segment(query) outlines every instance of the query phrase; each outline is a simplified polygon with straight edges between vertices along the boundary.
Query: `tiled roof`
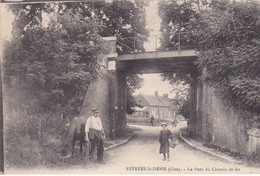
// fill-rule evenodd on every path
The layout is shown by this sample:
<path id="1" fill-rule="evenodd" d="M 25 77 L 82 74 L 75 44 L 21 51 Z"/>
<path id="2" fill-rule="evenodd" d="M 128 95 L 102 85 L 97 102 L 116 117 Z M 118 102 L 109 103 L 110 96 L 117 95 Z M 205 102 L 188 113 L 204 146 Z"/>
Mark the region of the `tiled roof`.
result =
<path id="1" fill-rule="evenodd" d="M 162 102 L 164 106 L 172 106 L 172 103 L 170 99 L 168 98 L 162 97 L 164 96 L 159 96 L 160 101 Z"/>
<path id="2" fill-rule="evenodd" d="M 160 107 L 161 106 L 163 105 L 156 96 L 152 95 L 142 95 L 146 101 L 147 101 L 150 106 L 158 106 L 158 102 Z"/>
<path id="3" fill-rule="evenodd" d="M 158 97 L 154 95 L 142 95 L 146 101 L 151 105 L 149 106 L 159 106 L 157 105 L 162 106 L 171 106 L 171 102 L 170 99 L 166 98 L 164 98 L 161 96 Z"/>

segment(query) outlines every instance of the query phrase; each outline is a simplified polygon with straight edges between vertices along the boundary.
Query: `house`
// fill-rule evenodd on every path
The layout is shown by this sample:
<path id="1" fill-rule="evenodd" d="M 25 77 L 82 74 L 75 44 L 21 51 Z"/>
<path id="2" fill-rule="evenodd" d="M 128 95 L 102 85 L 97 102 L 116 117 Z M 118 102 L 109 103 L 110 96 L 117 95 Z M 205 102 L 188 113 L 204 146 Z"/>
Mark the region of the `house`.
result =
<path id="1" fill-rule="evenodd" d="M 155 116 L 153 117 L 156 119 L 162 119 L 166 118 L 170 119 L 174 119 L 174 118 L 177 114 L 179 110 L 179 108 L 178 107 L 174 105 L 172 100 L 168 98 L 168 94 L 163 94 L 163 96 L 159 96 L 157 91 L 156 90 L 154 95 L 149 95 L 139 94 L 136 98 L 135 96 L 135 101 L 136 105 L 143 107 L 145 111 L 142 111 L 145 116 L 147 117 Z M 135 116 L 138 114 L 134 113 L 134 117 Z M 144 116 L 140 116 L 140 117 L 144 117 Z"/>
<path id="2" fill-rule="evenodd" d="M 135 112 L 130 116 L 135 117 L 149 117 L 149 111 L 148 107 L 141 107 L 143 108 L 139 107 L 135 106 L 137 107 L 131 107 L 131 109 Z"/>

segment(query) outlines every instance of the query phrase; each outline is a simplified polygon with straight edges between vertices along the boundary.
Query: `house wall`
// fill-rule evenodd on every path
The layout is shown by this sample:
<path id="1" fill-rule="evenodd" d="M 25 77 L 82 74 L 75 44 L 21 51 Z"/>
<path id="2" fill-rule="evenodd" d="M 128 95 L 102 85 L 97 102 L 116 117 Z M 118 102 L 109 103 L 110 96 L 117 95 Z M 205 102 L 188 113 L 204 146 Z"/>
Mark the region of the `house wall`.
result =
<path id="1" fill-rule="evenodd" d="M 143 96 L 139 95 L 135 98 L 135 101 L 136 103 L 145 107 L 146 107 L 150 106 L 148 102 L 145 100 Z"/>
<path id="2" fill-rule="evenodd" d="M 142 111 L 137 111 L 135 112 L 131 115 L 129 116 L 136 117 L 146 117 L 146 112 Z"/>
<path id="3" fill-rule="evenodd" d="M 159 118 L 171 118 L 172 116 L 172 111 L 169 110 L 169 107 L 160 107 L 158 108 L 158 106 L 152 106 L 150 107 L 149 108 L 149 112 L 150 116 L 153 115 L 155 119 L 159 120 L 158 119 L 158 110 L 159 108 Z"/>

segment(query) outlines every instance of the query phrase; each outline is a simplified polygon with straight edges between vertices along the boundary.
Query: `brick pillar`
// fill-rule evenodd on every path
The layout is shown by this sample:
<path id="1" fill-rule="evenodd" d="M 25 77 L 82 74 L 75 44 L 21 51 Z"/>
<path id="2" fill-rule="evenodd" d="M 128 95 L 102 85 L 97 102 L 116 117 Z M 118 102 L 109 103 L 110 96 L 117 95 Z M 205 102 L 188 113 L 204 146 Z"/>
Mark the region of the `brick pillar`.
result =
<path id="1" fill-rule="evenodd" d="M 100 118 L 101 117 L 105 132 L 107 137 L 110 137 L 110 124 L 109 105 L 109 97 L 108 80 L 103 78 L 99 78 L 101 79 L 89 85 L 88 89 L 86 93 L 84 101 L 81 108 L 80 115 L 79 114 L 80 117 L 84 116 L 85 117 L 90 117 L 92 114 L 92 110 L 93 108 L 97 108 L 101 109 L 99 111 Z"/>
<path id="2" fill-rule="evenodd" d="M 203 139 L 202 135 L 203 133 L 203 124 L 204 126 L 203 121 L 203 82 L 201 80 L 197 80 L 197 95 L 196 100 L 197 98 L 196 107 L 197 125 L 196 123 L 197 127 L 196 128 L 197 136 L 201 139 Z"/>
<path id="3" fill-rule="evenodd" d="M 114 88 L 115 86 L 111 88 L 111 85 L 114 85 L 115 79 L 107 77 L 102 77 L 97 81 L 89 85 L 88 89 L 86 93 L 84 101 L 81 108 L 80 115 L 78 116 L 84 116 L 88 117 L 92 115 L 92 108 L 96 107 L 100 109 L 100 116 L 102 120 L 105 132 L 107 137 L 109 138 L 113 138 L 114 120 L 113 122 L 114 116 L 114 107 L 110 108 L 115 104 L 112 104 L 116 101 L 114 100 L 114 96 L 116 93 Z M 116 69 L 114 65 L 113 64 L 116 60 L 117 56 L 116 49 L 116 37 L 104 37 L 104 46 L 107 50 L 108 51 L 107 55 L 103 58 L 102 63 L 100 60 L 98 64 L 102 65 L 102 73 L 106 75 L 108 75 Z M 112 94 L 111 92 L 112 89 Z"/>
<path id="4" fill-rule="evenodd" d="M 111 139 L 115 140 L 116 136 L 116 118 L 117 108 L 116 104 L 117 100 L 117 84 L 116 71 L 111 71 L 110 73 L 109 86 L 109 107 L 110 125 L 110 133 Z"/>
<path id="5" fill-rule="evenodd" d="M 126 99 L 127 101 L 126 77 L 125 73 L 122 71 L 117 71 L 117 102 L 116 127 L 116 132 L 117 136 L 119 136 L 123 134 L 125 132 L 126 128 Z"/>
<path id="6" fill-rule="evenodd" d="M 196 113 L 197 105 L 197 73 L 194 71 L 189 74 L 191 74 L 190 91 L 190 112 L 189 127 L 189 131 L 191 136 L 196 137 L 197 133 L 197 111 Z"/>
<path id="7" fill-rule="evenodd" d="M 256 128 L 251 128 L 253 129 L 248 130 L 249 139 L 248 144 L 248 152 L 249 156 L 251 154 L 258 153 L 259 155 L 260 151 L 260 129 Z"/>

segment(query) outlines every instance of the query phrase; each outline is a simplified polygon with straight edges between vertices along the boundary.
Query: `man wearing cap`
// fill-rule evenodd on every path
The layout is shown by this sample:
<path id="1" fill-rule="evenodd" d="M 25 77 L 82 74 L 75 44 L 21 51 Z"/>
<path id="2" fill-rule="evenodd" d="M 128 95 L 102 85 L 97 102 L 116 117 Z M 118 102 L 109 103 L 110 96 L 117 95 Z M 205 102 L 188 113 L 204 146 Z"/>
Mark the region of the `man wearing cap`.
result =
<path id="1" fill-rule="evenodd" d="M 91 146 L 89 152 L 90 159 L 94 158 L 93 157 L 93 152 L 95 148 L 96 145 L 97 147 L 97 160 L 98 162 L 102 162 L 103 160 L 103 153 L 104 149 L 103 144 L 103 139 L 105 139 L 105 135 L 101 119 L 99 116 L 99 110 L 98 108 L 94 108 L 93 110 L 92 108 L 92 116 L 88 118 L 86 123 L 85 130 L 86 135 L 85 139 L 86 141 L 91 143 Z"/>

